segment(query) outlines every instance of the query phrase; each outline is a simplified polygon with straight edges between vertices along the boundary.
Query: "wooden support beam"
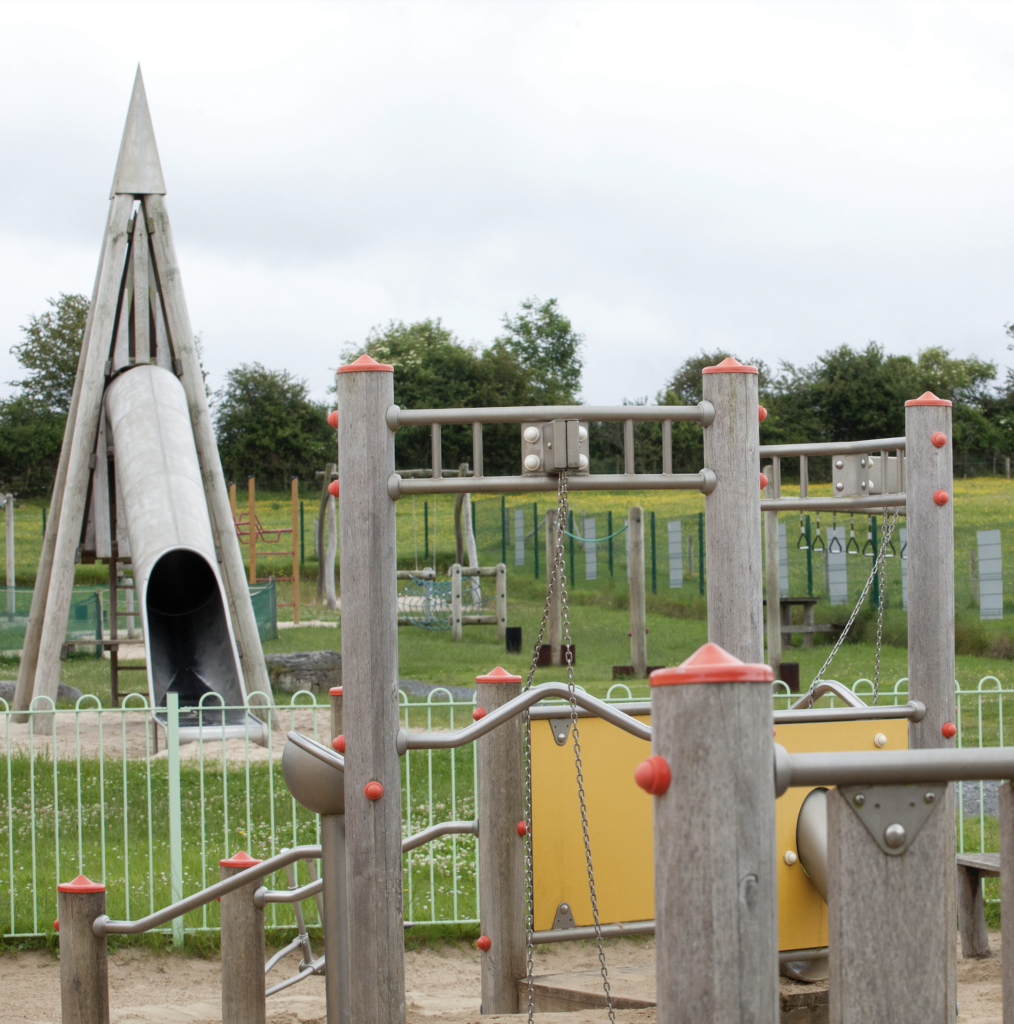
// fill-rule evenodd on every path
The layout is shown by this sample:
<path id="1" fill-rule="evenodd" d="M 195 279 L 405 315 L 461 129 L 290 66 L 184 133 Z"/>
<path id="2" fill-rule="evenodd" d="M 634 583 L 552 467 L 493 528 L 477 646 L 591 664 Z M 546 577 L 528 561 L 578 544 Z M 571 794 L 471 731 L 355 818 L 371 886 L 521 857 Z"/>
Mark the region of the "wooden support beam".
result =
<path id="1" fill-rule="evenodd" d="M 149 260 L 148 237 L 143 208 L 134 218 L 133 242 L 131 247 L 132 261 L 132 307 L 131 311 L 134 355 L 134 362 L 139 364 L 151 362 L 150 314 L 149 305 Z"/>

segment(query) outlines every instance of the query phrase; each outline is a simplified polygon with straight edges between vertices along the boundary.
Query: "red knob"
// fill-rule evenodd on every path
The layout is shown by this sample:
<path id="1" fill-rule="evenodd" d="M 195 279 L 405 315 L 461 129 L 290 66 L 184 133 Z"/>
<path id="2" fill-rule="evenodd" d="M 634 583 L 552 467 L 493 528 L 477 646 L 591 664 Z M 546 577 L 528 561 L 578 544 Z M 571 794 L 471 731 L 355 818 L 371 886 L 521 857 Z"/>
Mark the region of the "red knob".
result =
<path id="1" fill-rule="evenodd" d="M 489 950 L 491 947 L 491 941 L 489 937 L 485 935 L 481 935 L 476 942 L 477 948 L 484 952 Z"/>
<path id="2" fill-rule="evenodd" d="M 950 739 L 954 737 L 957 732 L 957 728 L 955 724 L 951 722 L 945 722 L 941 729 L 942 734 L 945 738 Z"/>
<path id="3" fill-rule="evenodd" d="M 328 493 L 337 498 L 339 495 L 339 480 L 333 480 L 328 486 Z"/>
<path id="4" fill-rule="evenodd" d="M 933 496 L 934 502 L 939 506 L 943 506 L 947 504 L 949 500 L 949 495 L 947 491 L 941 489 L 936 491 Z"/>
<path id="5" fill-rule="evenodd" d="M 53 923 L 53 927 L 55 931 L 59 932 L 59 921 L 57 918 Z"/>
<path id="6" fill-rule="evenodd" d="M 767 418 L 768 412 L 764 406 L 758 405 L 759 422 L 763 422 Z"/>
<path id="7" fill-rule="evenodd" d="M 760 486 L 761 490 L 765 489 L 768 485 L 769 481 L 766 475 L 762 471 L 760 474 Z"/>
<path id="8" fill-rule="evenodd" d="M 338 414 L 337 410 L 333 410 L 327 414 L 327 423 L 333 428 L 337 429 L 338 425 Z"/>
<path id="9" fill-rule="evenodd" d="M 525 821 L 519 821 L 517 825 L 517 832 L 519 836 L 524 837 L 527 833 L 527 826 Z"/>
<path id="10" fill-rule="evenodd" d="M 659 755 L 652 755 L 640 763 L 635 770 L 635 781 L 643 789 L 651 795 L 663 795 L 667 790 L 671 781 L 671 773 L 670 768 L 665 758 Z"/>
<path id="11" fill-rule="evenodd" d="M 478 721 L 486 716 L 486 711 L 482 707 L 478 707 L 473 710 L 472 715 L 474 721 Z"/>
<path id="12" fill-rule="evenodd" d="M 947 442 L 947 435 L 939 431 L 932 434 L 930 441 L 934 447 L 941 448 L 945 446 Z"/>
<path id="13" fill-rule="evenodd" d="M 344 754 L 346 747 L 344 735 L 339 735 L 333 739 L 332 744 L 333 749 L 339 753 Z"/>
<path id="14" fill-rule="evenodd" d="M 369 781 L 364 788 L 365 796 L 372 801 L 377 801 L 383 796 L 384 790 L 382 784 L 377 781 Z"/>

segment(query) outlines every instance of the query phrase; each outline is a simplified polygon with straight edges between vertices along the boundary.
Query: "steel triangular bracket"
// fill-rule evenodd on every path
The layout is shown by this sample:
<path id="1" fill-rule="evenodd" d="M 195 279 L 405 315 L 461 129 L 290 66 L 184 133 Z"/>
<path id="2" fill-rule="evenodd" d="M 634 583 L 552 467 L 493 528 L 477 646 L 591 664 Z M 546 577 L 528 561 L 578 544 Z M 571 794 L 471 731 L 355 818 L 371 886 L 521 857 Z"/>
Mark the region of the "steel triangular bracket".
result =
<path id="1" fill-rule="evenodd" d="M 860 819 L 883 852 L 890 856 L 901 856 L 906 852 L 931 814 L 943 800 L 947 790 L 947 783 L 868 785 L 838 787 L 848 804 Z"/>

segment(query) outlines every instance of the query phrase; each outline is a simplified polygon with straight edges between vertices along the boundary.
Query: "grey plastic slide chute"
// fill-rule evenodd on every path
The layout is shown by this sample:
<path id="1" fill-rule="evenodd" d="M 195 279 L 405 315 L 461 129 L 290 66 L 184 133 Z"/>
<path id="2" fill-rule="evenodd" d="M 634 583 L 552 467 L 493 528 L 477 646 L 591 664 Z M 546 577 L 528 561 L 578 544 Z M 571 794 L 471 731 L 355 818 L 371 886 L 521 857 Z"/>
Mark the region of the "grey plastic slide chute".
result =
<path id="1" fill-rule="evenodd" d="M 817 788 L 810 792 L 804 800 L 797 819 L 796 848 L 800 863 L 809 879 L 823 899 L 826 905 L 827 899 L 828 848 L 827 831 L 827 789 Z"/>

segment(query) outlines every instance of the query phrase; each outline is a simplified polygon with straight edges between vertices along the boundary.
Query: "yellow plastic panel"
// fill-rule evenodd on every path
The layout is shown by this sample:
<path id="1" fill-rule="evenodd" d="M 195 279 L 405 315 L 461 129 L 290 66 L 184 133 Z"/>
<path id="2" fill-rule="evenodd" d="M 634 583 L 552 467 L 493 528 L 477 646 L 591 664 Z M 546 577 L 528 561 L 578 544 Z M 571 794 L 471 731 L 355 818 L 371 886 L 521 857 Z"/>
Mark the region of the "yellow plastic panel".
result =
<path id="1" fill-rule="evenodd" d="M 650 745 L 597 718 L 579 719 L 586 800 L 601 922 L 646 920 L 654 917 L 652 798 L 634 783 L 634 769 L 650 752 Z M 578 926 L 592 923 L 571 735 L 563 747 L 556 744 L 548 720 L 532 721 L 534 902 L 536 930 L 551 929 L 559 903 L 568 903 Z M 808 789 L 792 788 L 776 802 L 777 876 L 779 891 L 779 948 L 785 950 L 827 945 L 827 917 L 825 904 L 798 864 L 787 866 L 782 858 L 787 850 L 795 851 L 796 819 Z M 907 720 L 879 720 L 860 722 L 798 724 L 778 726 L 775 738 L 791 753 L 819 751 L 875 749 L 874 736 L 882 732 L 889 740 L 883 749 L 907 749 Z M 650 725 L 650 716 L 638 718 Z"/>

